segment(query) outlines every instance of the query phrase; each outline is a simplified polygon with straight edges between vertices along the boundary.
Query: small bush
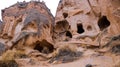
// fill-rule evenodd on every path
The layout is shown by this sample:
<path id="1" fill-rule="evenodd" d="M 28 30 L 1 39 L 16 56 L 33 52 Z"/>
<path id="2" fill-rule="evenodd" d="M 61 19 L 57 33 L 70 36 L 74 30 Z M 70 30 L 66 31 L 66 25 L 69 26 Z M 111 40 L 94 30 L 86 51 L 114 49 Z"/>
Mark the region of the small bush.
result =
<path id="1" fill-rule="evenodd" d="M 26 58 L 27 57 L 24 52 L 25 51 L 15 50 L 10 50 L 6 51 L 4 54 L 3 52 L 2 59 L 0 61 L 0 67 L 18 67 L 18 65 L 15 60 L 15 59 L 22 58 Z"/>
<path id="2" fill-rule="evenodd" d="M 25 51 L 15 50 L 9 50 L 5 52 L 2 56 L 2 61 L 6 61 L 13 60 L 17 58 L 23 58 L 27 57 L 24 52 Z"/>
<path id="3" fill-rule="evenodd" d="M 15 60 L 11 60 L 7 61 L 0 61 L 0 67 L 18 67 L 18 65 Z"/>
<path id="4" fill-rule="evenodd" d="M 51 64 L 53 61 L 62 61 L 63 63 L 68 62 L 74 61 L 74 60 L 82 55 L 82 52 L 77 51 L 77 47 L 75 45 L 69 44 L 65 44 L 67 45 L 64 45 L 57 49 L 53 54 L 53 56 L 51 60 L 50 61 Z"/>

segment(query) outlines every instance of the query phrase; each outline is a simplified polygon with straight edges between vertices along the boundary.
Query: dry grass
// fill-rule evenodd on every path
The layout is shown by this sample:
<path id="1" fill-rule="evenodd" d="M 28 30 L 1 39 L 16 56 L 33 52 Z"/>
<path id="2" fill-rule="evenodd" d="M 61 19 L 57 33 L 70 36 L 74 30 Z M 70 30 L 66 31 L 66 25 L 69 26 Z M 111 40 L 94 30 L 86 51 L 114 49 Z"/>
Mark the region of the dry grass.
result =
<path id="1" fill-rule="evenodd" d="M 66 45 L 62 45 L 58 48 L 56 48 L 58 49 L 53 52 L 53 57 L 57 56 L 60 52 L 61 51 L 66 51 L 73 52 L 77 52 L 77 46 L 76 46 L 72 44 L 64 44 Z"/>
<path id="2" fill-rule="evenodd" d="M 0 67 L 18 67 L 19 66 L 16 62 L 15 60 L 10 60 L 8 61 L 0 61 Z"/>
<path id="3" fill-rule="evenodd" d="M 65 44 L 65 45 L 60 47 L 61 50 L 68 50 L 72 52 L 76 52 L 77 50 L 77 46 L 73 44 Z"/>
<path id="4" fill-rule="evenodd" d="M 15 59 L 25 57 L 26 56 L 24 52 L 25 51 L 15 50 L 10 50 L 6 51 L 4 54 L 3 52 L 2 59 L 0 61 L 0 67 L 18 67 L 19 66 L 15 60 Z"/>
<path id="5" fill-rule="evenodd" d="M 15 50 L 9 50 L 5 52 L 2 56 L 2 61 L 4 61 L 15 60 L 17 58 L 21 58 L 26 56 L 24 52 L 25 51 Z"/>

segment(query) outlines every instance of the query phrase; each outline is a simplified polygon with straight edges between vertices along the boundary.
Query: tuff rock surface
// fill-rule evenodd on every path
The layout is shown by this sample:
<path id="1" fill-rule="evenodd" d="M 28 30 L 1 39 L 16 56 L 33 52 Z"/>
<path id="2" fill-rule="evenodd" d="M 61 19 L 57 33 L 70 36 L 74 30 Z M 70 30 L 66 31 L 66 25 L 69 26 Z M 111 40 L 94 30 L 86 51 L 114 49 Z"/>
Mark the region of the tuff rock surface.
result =
<path id="1" fill-rule="evenodd" d="M 0 33 L 1 38 L 0 38 L 1 40 L 0 41 L 5 44 L 8 48 L 8 49 L 16 47 L 18 49 L 24 49 L 25 46 L 26 48 L 26 46 L 30 48 L 34 49 L 34 48 L 39 50 L 42 51 L 43 47 L 43 45 L 49 49 L 53 49 L 53 39 L 52 41 L 53 30 L 54 18 L 51 13 L 49 9 L 46 6 L 44 2 L 30 1 L 32 2 L 19 2 L 9 7 L 2 10 L 2 13 L 3 23 L 0 23 L 1 31 L 1 35 Z"/>
<path id="2" fill-rule="evenodd" d="M 58 6 L 56 13 L 56 15 L 54 18 L 50 11 L 45 4 L 45 2 L 35 1 L 25 2 L 18 2 L 15 4 L 9 7 L 2 10 L 2 21 L 0 21 L 0 62 L 3 66 L 7 66 L 11 65 L 13 67 L 41 67 L 39 66 L 46 67 L 98 67 L 120 67 L 120 14 L 120 0 L 60 0 Z M 10 62 L 10 61 L 14 61 L 15 62 Z"/>
<path id="3" fill-rule="evenodd" d="M 100 45 L 102 46 L 106 44 L 112 36 L 119 35 L 120 29 L 119 31 L 120 15 L 119 17 L 120 11 L 119 13 L 120 5 L 120 1 L 118 0 L 60 0 L 60 2 L 58 6 L 55 21 L 55 31 L 57 35 L 55 36 L 57 37 L 62 39 L 62 41 L 66 39 L 65 36 L 66 36 L 73 39 L 77 40 L 86 44 L 98 46 Z M 61 34 L 64 34 L 63 38 L 62 36 L 61 38 Z M 59 34 L 59 37 L 58 36 Z"/>

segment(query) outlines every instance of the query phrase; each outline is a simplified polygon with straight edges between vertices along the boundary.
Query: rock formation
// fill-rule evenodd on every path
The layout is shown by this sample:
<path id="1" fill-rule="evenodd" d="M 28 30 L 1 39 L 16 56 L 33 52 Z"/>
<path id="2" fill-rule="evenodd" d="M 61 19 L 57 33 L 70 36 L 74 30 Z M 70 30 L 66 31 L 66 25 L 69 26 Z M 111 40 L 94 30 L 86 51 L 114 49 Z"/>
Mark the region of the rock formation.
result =
<path id="1" fill-rule="evenodd" d="M 57 39 L 63 41 L 67 39 L 66 36 L 72 39 L 71 41 L 75 41 L 74 40 L 80 43 L 82 43 L 97 46 L 101 45 L 102 46 L 106 44 L 109 40 L 109 39 L 115 35 L 119 35 L 120 31 L 119 27 L 120 19 L 120 11 L 119 13 L 120 7 L 120 1 L 118 0 L 60 0 L 57 10 L 56 16 L 55 19 L 55 37 L 59 38 L 61 39 Z"/>
<path id="2" fill-rule="evenodd" d="M 45 67 L 43 66 L 50 67 L 48 66 L 55 67 L 68 67 L 66 66 L 76 67 L 120 67 L 120 28 L 120 0 L 60 0 L 56 13 L 56 15 L 54 18 L 50 11 L 45 4 L 45 2 L 35 1 L 25 2 L 18 2 L 15 4 L 9 7 L 2 10 L 2 20 L 4 21 L 0 21 L 0 65 L 4 66 L 19 67 L 17 66 L 24 67 L 31 67 L 29 66 L 38 67 Z M 68 64 L 66 64 L 68 62 L 72 62 Z M 61 64 L 61 63 L 65 63 L 65 64 Z M 59 65 L 54 65 L 57 64 Z"/>
<path id="3" fill-rule="evenodd" d="M 1 33 L 0 37 L 1 35 L 0 41 L 7 46 L 8 49 L 16 47 L 18 49 L 24 49 L 24 47 L 26 47 L 39 50 L 40 51 L 42 51 L 44 49 L 44 45 L 49 51 L 53 50 L 54 46 L 53 48 L 53 39 L 52 41 L 53 30 L 54 18 L 50 11 L 46 6 L 44 2 L 30 1 L 32 2 L 19 2 L 9 7 L 2 10 L 2 15 L 3 23 L 0 22 L 0 29 Z"/>

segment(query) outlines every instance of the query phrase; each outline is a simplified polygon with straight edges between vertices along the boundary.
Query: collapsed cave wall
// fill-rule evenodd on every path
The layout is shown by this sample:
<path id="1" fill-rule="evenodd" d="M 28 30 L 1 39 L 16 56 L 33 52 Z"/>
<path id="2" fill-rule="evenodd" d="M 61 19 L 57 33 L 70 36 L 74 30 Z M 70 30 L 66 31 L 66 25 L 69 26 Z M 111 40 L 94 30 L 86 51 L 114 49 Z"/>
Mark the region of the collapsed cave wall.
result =
<path id="1" fill-rule="evenodd" d="M 3 27 L 1 28 L 0 29 L 0 42 L 7 46 L 8 49 L 12 48 L 23 49 L 24 47 L 28 47 L 34 49 L 36 49 L 36 45 L 37 46 L 40 48 L 37 50 L 41 49 L 41 51 L 45 47 L 49 49 L 49 45 L 51 50 L 52 47 L 53 49 L 53 39 L 52 41 L 53 30 L 54 20 L 55 20 L 53 16 L 50 11 L 45 4 L 45 2 L 35 1 L 25 2 L 26 1 L 22 2 L 18 2 L 15 4 L 9 7 L 2 10 L 2 17 L 3 23 L 0 22 L 0 27 Z"/>
<path id="2" fill-rule="evenodd" d="M 57 12 L 55 18 L 55 31 L 54 37 L 57 37 L 56 42 L 59 41 L 66 41 L 66 39 L 72 41 L 76 41 L 80 43 L 88 44 L 97 46 L 101 45 L 105 45 L 109 40 L 112 36 L 117 35 L 119 35 L 120 31 L 120 25 L 119 27 L 120 19 L 120 11 L 119 13 L 120 7 L 120 1 L 118 0 L 60 0 L 57 10 Z M 68 30 L 71 35 L 68 35 L 67 36 L 67 32 Z M 70 39 L 68 39 L 68 36 L 71 37 L 72 35 L 72 38 Z M 67 23 L 65 22 L 61 22 L 60 24 L 60 21 L 67 21 Z M 64 26 L 58 26 L 58 24 L 60 25 L 64 24 Z"/>

